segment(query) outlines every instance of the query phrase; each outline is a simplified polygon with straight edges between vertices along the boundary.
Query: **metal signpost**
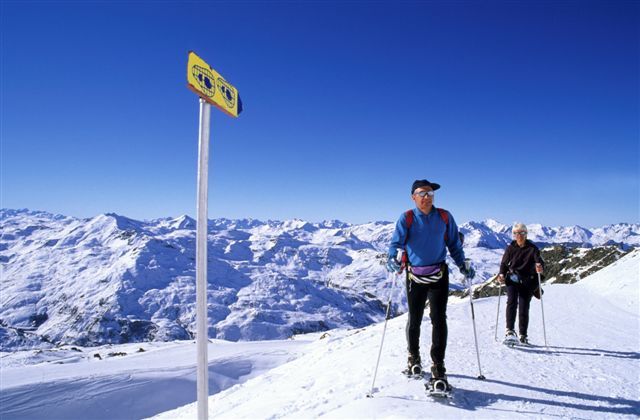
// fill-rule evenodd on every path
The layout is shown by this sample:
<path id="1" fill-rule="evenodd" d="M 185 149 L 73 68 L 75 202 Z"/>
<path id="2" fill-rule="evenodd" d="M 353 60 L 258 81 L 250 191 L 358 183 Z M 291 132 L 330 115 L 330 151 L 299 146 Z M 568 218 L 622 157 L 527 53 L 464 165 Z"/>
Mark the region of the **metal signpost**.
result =
<path id="1" fill-rule="evenodd" d="M 208 419 L 208 351 L 207 282 L 207 248 L 208 192 L 209 144 L 210 130 L 210 105 L 214 105 L 230 116 L 237 117 L 242 111 L 242 104 L 236 88 L 231 85 L 203 60 L 191 51 L 188 58 L 187 74 L 188 88 L 197 94 L 200 98 L 199 147 L 198 146 L 197 205 L 196 253 L 196 314 L 197 324 L 196 328 L 197 354 L 197 392 L 198 420 Z"/>

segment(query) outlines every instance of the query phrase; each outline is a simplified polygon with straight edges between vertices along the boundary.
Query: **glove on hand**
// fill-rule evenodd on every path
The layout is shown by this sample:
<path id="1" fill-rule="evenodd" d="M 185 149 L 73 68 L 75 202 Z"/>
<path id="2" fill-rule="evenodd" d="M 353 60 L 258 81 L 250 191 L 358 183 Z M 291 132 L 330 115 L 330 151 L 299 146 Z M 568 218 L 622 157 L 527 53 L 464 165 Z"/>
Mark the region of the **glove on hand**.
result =
<path id="1" fill-rule="evenodd" d="M 468 270 L 466 269 L 464 265 L 461 267 L 459 267 L 460 270 L 462 274 L 466 277 L 470 279 L 473 279 L 475 276 L 475 271 L 471 265 Z"/>
<path id="2" fill-rule="evenodd" d="M 399 262 L 392 256 L 390 256 L 387 261 L 386 267 L 389 272 L 394 273 L 399 273 L 401 268 L 401 266 Z"/>

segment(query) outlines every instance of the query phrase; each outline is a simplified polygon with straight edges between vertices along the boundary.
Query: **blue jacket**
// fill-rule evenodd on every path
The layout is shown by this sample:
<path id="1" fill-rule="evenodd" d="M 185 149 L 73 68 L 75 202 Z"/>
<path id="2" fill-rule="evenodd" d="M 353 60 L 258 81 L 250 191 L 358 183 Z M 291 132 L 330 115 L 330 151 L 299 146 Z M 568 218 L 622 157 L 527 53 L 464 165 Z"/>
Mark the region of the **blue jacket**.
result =
<path id="1" fill-rule="evenodd" d="M 389 249 L 389 255 L 395 256 L 398 248 L 405 249 L 409 263 L 413 266 L 424 266 L 437 264 L 445 261 L 447 247 L 451 256 L 458 267 L 463 266 L 465 257 L 456 222 L 449 212 L 449 222 L 447 235 L 448 239 L 445 244 L 445 232 L 447 226 L 434 205 L 429 213 L 425 214 L 417 208 L 413 208 L 414 218 L 407 237 L 407 226 L 405 212 L 401 215 L 396 224 Z"/>

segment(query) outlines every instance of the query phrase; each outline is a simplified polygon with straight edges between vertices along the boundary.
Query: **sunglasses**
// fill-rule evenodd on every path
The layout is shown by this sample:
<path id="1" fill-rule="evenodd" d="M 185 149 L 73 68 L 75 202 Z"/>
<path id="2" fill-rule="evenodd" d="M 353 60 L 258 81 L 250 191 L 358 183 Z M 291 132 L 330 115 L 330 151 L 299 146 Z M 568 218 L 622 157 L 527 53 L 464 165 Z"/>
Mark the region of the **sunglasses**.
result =
<path id="1" fill-rule="evenodd" d="M 517 231 L 513 232 L 514 235 L 518 235 L 525 236 L 527 235 L 527 232 L 525 231 Z"/>
<path id="2" fill-rule="evenodd" d="M 422 198 L 423 198 L 428 195 L 429 197 L 433 197 L 435 193 L 433 192 L 435 191 L 420 191 L 413 194 L 420 196 Z"/>

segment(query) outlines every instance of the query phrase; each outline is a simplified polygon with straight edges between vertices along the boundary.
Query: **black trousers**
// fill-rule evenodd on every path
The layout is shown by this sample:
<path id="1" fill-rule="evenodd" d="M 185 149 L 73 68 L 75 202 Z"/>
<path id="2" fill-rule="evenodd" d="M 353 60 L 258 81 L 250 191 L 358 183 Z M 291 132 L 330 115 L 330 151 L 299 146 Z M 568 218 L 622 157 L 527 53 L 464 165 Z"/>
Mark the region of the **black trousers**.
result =
<path id="1" fill-rule="evenodd" d="M 440 365 L 444 365 L 444 361 L 447 342 L 447 338 L 448 332 L 446 318 L 446 310 L 449 292 L 449 277 L 448 268 L 443 264 L 444 269 L 443 276 L 438 282 L 431 284 L 418 284 L 407 279 L 406 283 L 408 307 L 408 319 L 406 327 L 406 332 L 408 348 L 408 352 L 413 355 L 419 355 L 419 344 L 421 324 L 427 300 L 429 302 L 429 306 L 432 329 L 432 337 L 430 355 L 434 364 Z"/>
<path id="2" fill-rule="evenodd" d="M 521 285 L 510 284 L 506 286 L 507 292 L 506 317 L 506 323 L 507 329 L 514 330 L 516 316 L 516 312 L 518 313 L 519 331 L 521 335 L 527 335 L 529 320 L 529 315 L 530 303 L 533 295 L 530 289 Z"/>

